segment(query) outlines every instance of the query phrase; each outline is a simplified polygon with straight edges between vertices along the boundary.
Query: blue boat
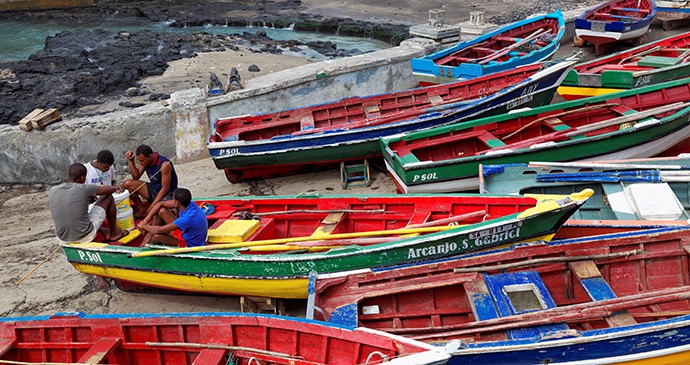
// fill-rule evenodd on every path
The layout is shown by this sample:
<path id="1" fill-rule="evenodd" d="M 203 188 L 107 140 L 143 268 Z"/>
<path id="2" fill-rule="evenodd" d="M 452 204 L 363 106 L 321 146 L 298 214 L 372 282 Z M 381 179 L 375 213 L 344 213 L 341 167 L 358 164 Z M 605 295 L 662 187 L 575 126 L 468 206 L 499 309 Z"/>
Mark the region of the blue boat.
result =
<path id="1" fill-rule="evenodd" d="M 420 58 L 412 58 L 411 65 L 414 76 L 422 86 L 456 81 L 460 79 L 469 79 L 545 60 L 552 56 L 558 49 L 565 30 L 565 25 L 563 16 L 560 10 L 549 14 L 533 17 L 507 25 L 493 31 L 451 47 Z"/>
<path id="2" fill-rule="evenodd" d="M 254 116 L 242 116 L 219 120 L 215 122 L 207 147 L 216 167 L 224 170 L 229 181 L 235 183 L 257 178 L 286 175 L 327 165 L 334 166 L 344 161 L 378 157 L 382 154 L 377 140 L 382 137 L 456 123 L 477 117 L 500 114 L 521 108 L 541 106 L 550 103 L 555 91 L 574 64 L 571 60 L 547 66 L 535 64 L 459 83 L 453 88 L 466 94 L 449 97 L 450 92 L 440 95 L 430 92 L 443 85 L 361 98 L 351 98 L 326 104 Z M 518 81 L 513 77 L 510 85 L 489 93 L 477 93 L 478 89 L 494 88 L 501 83 L 506 84 L 505 77 L 499 75 L 509 74 L 535 68 Z M 417 103 L 428 100 L 424 106 L 414 107 L 415 99 Z M 427 94 L 416 98 L 409 95 L 420 92 Z M 390 110 L 390 104 L 396 105 Z"/>
<path id="3" fill-rule="evenodd" d="M 316 277 L 314 288 L 314 317 L 336 323 L 364 326 L 443 346 L 452 356 L 448 365 L 597 364 L 690 364 L 690 256 L 688 252 L 690 232 L 686 226 L 661 228 L 547 242 L 515 245 L 427 263 L 348 273 L 339 276 Z"/>
<path id="4" fill-rule="evenodd" d="M 575 25 L 576 37 L 593 44 L 595 48 L 595 54 L 599 55 L 605 52 L 618 42 L 625 41 L 631 41 L 642 38 L 647 32 L 657 10 L 654 0 L 611 0 L 587 10 L 584 14 L 575 19 Z"/>

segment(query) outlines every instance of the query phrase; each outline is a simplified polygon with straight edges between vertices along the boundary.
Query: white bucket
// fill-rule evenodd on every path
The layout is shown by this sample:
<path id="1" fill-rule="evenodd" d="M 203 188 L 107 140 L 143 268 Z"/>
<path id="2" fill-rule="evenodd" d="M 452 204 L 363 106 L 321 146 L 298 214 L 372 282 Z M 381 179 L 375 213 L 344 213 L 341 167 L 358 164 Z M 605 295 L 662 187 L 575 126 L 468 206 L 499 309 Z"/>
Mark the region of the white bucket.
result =
<path id="1" fill-rule="evenodd" d="M 131 209 L 130 201 L 129 197 L 129 193 L 126 189 L 124 192 L 120 193 L 116 193 L 112 194 L 115 202 L 118 215 L 121 213 L 124 213 Z"/>
<path id="2" fill-rule="evenodd" d="M 116 223 L 119 228 L 123 230 L 132 230 L 135 228 L 134 223 L 133 211 L 130 207 L 128 212 L 118 212 L 116 216 Z"/>

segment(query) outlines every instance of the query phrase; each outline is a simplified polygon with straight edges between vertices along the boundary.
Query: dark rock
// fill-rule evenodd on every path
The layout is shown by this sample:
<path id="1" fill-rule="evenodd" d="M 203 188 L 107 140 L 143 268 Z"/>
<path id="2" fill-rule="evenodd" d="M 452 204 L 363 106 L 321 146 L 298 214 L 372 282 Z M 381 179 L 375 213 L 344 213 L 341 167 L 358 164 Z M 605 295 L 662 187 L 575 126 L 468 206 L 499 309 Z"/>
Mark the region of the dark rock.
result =
<path id="1" fill-rule="evenodd" d="M 118 103 L 118 105 L 124 107 L 133 108 L 140 107 L 146 105 L 145 103 L 136 103 L 125 101 L 126 102 L 122 102 Z"/>
<path id="2" fill-rule="evenodd" d="M 170 95 L 169 94 L 157 93 L 151 93 L 148 98 L 149 101 L 156 101 L 168 99 L 170 98 Z"/>
<path id="3" fill-rule="evenodd" d="M 248 71 L 253 72 L 260 72 L 260 68 L 257 65 L 253 64 L 248 67 Z"/>

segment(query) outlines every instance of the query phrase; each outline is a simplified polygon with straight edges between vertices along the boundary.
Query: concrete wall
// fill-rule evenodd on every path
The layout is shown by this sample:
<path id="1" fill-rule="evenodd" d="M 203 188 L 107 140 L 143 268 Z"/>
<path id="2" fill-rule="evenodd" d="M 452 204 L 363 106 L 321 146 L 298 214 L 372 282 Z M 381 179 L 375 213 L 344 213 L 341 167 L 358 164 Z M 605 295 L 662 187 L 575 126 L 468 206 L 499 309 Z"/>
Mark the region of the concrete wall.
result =
<path id="1" fill-rule="evenodd" d="M 85 162 L 93 159 L 99 150 L 106 148 L 115 153 L 118 172 L 125 172 L 126 162 L 122 152 L 135 149 L 139 144 L 148 144 L 155 150 L 179 162 L 194 160 L 208 156 L 205 144 L 210 124 L 218 118 L 247 114 L 266 113 L 272 111 L 331 101 L 354 95 L 361 96 L 410 88 L 416 84 L 409 68 L 409 60 L 435 48 L 426 42 L 419 41 L 402 46 L 363 55 L 311 64 L 252 79 L 245 89 L 208 99 L 202 89 L 190 89 L 174 93 L 166 104 L 155 103 L 139 108 L 92 117 L 67 120 L 50 125 L 43 131 L 23 132 L 15 125 L 0 125 L 0 183 L 55 183 L 65 180 L 67 167 L 74 162 Z"/>

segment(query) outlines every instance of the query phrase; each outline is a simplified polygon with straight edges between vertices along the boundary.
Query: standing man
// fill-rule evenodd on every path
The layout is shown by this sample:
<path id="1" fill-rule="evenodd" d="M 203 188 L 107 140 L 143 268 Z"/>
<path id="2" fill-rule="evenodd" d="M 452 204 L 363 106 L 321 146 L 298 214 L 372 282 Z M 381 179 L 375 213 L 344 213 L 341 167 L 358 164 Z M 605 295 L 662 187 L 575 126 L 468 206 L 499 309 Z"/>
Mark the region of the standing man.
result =
<path id="1" fill-rule="evenodd" d="M 171 233 L 178 228 L 182 231 L 182 237 L 188 247 L 203 246 L 206 242 L 208 230 L 208 222 L 206 216 L 192 199 L 191 193 L 188 189 L 182 188 L 178 188 L 173 194 L 172 200 L 163 201 L 156 204 L 138 226 L 139 229 L 148 232 L 142 242 L 142 246 L 152 242 L 160 243 L 172 246 L 178 246 L 179 242 Z M 148 223 L 153 219 L 152 226 Z"/>
<path id="2" fill-rule="evenodd" d="M 124 181 L 123 186 L 131 193 L 130 198 L 136 206 L 135 217 L 142 217 L 147 215 L 153 206 L 162 201 L 171 199 L 173 192 L 178 188 L 178 178 L 172 163 L 167 157 L 154 152 L 148 145 L 140 145 L 135 152 L 129 151 L 125 152 L 132 178 Z M 145 171 L 150 181 L 146 183 L 139 181 Z M 141 198 L 146 199 L 149 203 L 148 209 L 143 207 Z M 135 157 L 138 164 L 135 164 Z"/>
<path id="3" fill-rule="evenodd" d="M 93 184 L 110 186 L 115 185 L 115 175 L 113 166 L 114 162 L 114 156 L 112 152 L 108 150 L 102 150 L 98 152 L 96 159 L 84 164 L 87 170 L 86 179 L 85 184 Z"/>
<path id="4" fill-rule="evenodd" d="M 49 192 L 49 205 L 56 229 L 56 235 L 59 240 L 64 243 L 74 242 L 85 243 L 92 241 L 96 236 L 97 232 L 101 232 L 107 241 L 116 241 L 127 235 L 128 231 L 120 229 L 116 223 L 116 207 L 111 193 L 122 192 L 123 188 L 119 186 L 107 186 L 92 184 L 85 184 L 87 167 L 80 163 L 70 165 L 67 182 L 51 188 Z M 110 230 L 101 227 L 102 222 L 107 219 Z M 94 200 L 98 196 L 94 205 L 89 209 L 89 203 Z"/>

